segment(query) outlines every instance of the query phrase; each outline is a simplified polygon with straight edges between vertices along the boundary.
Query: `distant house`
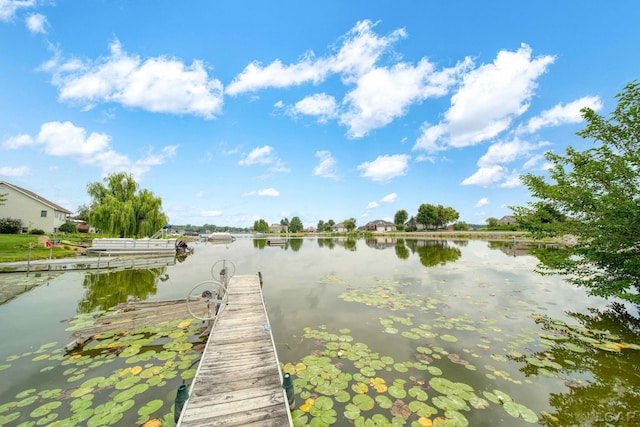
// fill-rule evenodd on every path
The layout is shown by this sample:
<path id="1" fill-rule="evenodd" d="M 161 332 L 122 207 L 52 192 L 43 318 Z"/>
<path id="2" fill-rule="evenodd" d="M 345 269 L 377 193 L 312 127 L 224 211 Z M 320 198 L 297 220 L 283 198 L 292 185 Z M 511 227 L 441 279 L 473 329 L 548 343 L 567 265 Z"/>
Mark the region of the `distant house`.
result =
<path id="1" fill-rule="evenodd" d="M 4 181 L 0 181 L 0 194 L 5 195 L 6 200 L 3 205 L 0 205 L 0 217 L 5 218 L 21 219 L 23 228 L 22 232 L 28 232 L 33 229 L 40 229 L 48 233 L 53 233 L 57 232 L 59 227 L 66 222 L 68 217 L 72 212 L 30 191 Z"/>
<path id="2" fill-rule="evenodd" d="M 272 233 L 276 233 L 287 232 L 287 227 L 280 224 L 273 223 L 269 228 L 269 232 Z"/>
<path id="3" fill-rule="evenodd" d="M 513 216 L 512 216 L 506 215 L 508 216 L 503 216 L 498 222 L 499 224 L 506 225 L 515 225 L 516 223 L 516 218 Z"/>
<path id="4" fill-rule="evenodd" d="M 332 232 L 339 232 L 337 233 L 343 232 L 347 232 L 344 222 L 339 222 L 341 223 L 334 224 L 332 227 Z"/>
<path id="5" fill-rule="evenodd" d="M 426 228 L 424 224 L 418 223 L 414 216 L 413 216 L 403 225 L 405 226 L 405 230 L 414 231 L 420 231 L 425 229 Z"/>
<path id="6" fill-rule="evenodd" d="M 316 232 L 316 228 L 312 226 L 310 226 L 305 229 L 306 234 L 307 233 L 314 233 Z"/>
<path id="7" fill-rule="evenodd" d="M 395 231 L 396 228 L 395 224 L 388 221 L 382 220 L 377 220 L 369 222 L 365 225 L 364 229 L 367 231 L 378 232 Z"/>

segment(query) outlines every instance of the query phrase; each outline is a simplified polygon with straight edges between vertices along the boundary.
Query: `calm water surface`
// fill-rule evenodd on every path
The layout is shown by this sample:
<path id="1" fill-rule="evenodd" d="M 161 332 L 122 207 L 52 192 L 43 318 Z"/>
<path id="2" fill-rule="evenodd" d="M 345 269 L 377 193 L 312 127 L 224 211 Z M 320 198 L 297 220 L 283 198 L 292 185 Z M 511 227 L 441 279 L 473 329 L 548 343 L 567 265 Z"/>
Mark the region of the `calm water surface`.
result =
<path id="1" fill-rule="evenodd" d="M 304 238 L 289 240 L 285 246 L 267 246 L 265 241 L 241 238 L 229 245 L 195 244 L 195 253 L 182 262 L 154 269 L 101 274 L 76 272 L 26 279 L 24 274 L 0 276 L 0 287 L 26 290 L 0 306 L 0 425 L 137 425 L 152 417 L 162 419 L 165 425 L 173 424 L 172 405 L 177 385 L 189 382 L 193 364 L 197 362 L 195 323 L 182 335 L 175 323 L 169 339 L 159 329 L 134 332 L 134 338 L 117 337 L 73 356 L 62 351 L 71 334 L 69 318 L 111 308 L 130 297 L 150 300 L 183 299 L 196 284 L 211 279 L 212 264 L 223 259 L 233 262 L 237 274 L 263 274 L 264 296 L 281 365 L 296 378 L 296 424 L 317 426 L 430 425 L 514 426 L 534 424 L 568 426 L 639 425 L 640 362 L 638 309 L 588 296 L 554 276 L 540 276 L 533 271 L 538 261 L 519 246 L 481 241 L 435 241 L 382 238 L 366 240 Z M 28 290 L 35 280 L 42 284 Z"/>

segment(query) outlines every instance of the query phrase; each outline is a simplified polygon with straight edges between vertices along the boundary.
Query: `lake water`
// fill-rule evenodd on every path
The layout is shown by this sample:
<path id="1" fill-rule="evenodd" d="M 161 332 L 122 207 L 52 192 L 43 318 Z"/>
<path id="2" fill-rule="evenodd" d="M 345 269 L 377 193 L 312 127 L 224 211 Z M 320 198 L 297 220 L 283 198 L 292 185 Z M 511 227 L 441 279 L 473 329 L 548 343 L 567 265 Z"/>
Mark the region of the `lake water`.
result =
<path id="1" fill-rule="evenodd" d="M 268 246 L 265 240 L 241 238 L 229 245 L 195 244 L 194 254 L 172 265 L 155 269 L 96 274 L 77 272 L 26 278 L 25 274 L 0 276 L 0 286 L 13 289 L 17 295 L 0 306 L 0 425 L 137 425 L 155 417 L 172 426 L 172 406 L 177 386 L 190 381 L 197 361 L 197 322 L 178 323 L 98 338 L 81 352 L 66 354 L 63 349 L 71 337 L 70 327 L 83 325 L 98 313 L 132 297 L 150 301 L 184 298 L 196 284 L 211 279 L 212 266 L 221 259 L 233 264 L 236 274 L 262 274 L 265 301 L 281 365 L 296 379 L 296 409 L 292 414 L 297 425 L 328 426 L 438 425 L 515 426 L 536 424 L 566 426 L 628 426 L 640 424 L 638 397 L 640 393 L 640 324 L 636 308 L 586 295 L 584 290 L 565 284 L 559 277 L 539 275 L 533 271 L 538 261 L 519 245 L 481 241 L 410 240 L 379 237 L 367 240 L 316 238 L 291 239 L 283 246 Z"/>

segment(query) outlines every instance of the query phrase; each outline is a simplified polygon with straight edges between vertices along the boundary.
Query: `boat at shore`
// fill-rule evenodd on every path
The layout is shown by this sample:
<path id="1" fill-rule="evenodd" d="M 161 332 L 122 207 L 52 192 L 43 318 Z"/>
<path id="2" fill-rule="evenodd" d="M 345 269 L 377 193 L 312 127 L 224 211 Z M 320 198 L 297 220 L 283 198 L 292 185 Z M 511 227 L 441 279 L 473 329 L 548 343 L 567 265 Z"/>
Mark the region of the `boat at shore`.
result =
<path id="1" fill-rule="evenodd" d="M 236 240 L 234 236 L 227 232 L 212 232 L 214 233 L 210 233 L 207 237 L 208 242 L 232 242 Z"/>

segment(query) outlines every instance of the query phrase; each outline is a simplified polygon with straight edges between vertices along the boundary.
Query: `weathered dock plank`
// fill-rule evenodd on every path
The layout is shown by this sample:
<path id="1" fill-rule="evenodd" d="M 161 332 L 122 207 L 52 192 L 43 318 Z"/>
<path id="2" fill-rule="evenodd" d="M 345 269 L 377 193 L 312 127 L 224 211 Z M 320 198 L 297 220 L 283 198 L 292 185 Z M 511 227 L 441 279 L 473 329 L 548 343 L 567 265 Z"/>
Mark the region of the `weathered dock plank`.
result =
<path id="1" fill-rule="evenodd" d="M 282 386 L 282 378 L 265 308 L 258 276 L 232 276 L 228 289 L 228 304 L 220 314 L 210 335 L 195 378 L 190 388 L 190 395 L 183 409 L 177 425 L 181 427 L 226 426 L 245 426 L 278 427 L 293 426 L 285 392 Z"/>

